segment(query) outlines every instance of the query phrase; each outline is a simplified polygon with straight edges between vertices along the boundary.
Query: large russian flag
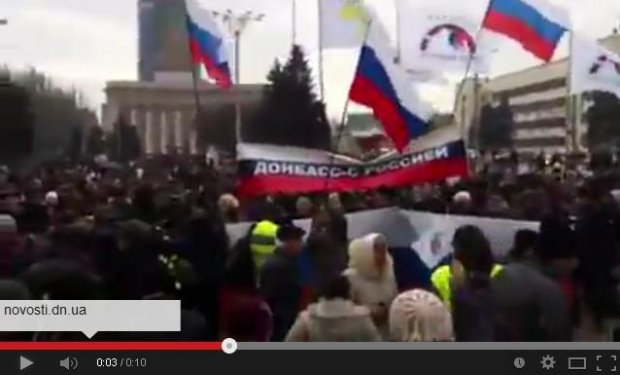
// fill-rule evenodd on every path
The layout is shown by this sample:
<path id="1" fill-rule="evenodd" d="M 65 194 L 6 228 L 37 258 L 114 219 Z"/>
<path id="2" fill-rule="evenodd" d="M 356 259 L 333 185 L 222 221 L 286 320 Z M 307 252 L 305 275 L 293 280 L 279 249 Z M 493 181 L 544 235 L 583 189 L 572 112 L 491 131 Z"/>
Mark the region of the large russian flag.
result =
<path id="1" fill-rule="evenodd" d="M 372 109 L 375 117 L 383 124 L 386 133 L 392 140 L 399 151 L 405 149 L 413 139 L 425 134 L 428 130 L 428 120 L 430 116 L 430 110 L 419 99 L 411 84 L 406 72 L 393 61 L 396 53 L 391 46 L 389 38 L 378 18 L 375 17 L 370 28 L 368 36 L 361 50 L 358 65 L 350 91 L 349 96 L 352 101 Z"/>
<path id="2" fill-rule="evenodd" d="M 205 66 L 208 76 L 215 80 L 216 84 L 223 88 L 228 88 L 232 86 L 232 82 L 228 60 L 228 55 L 225 43 L 225 39 L 214 19 L 211 13 L 203 8 L 194 0 L 186 0 L 187 17 L 186 22 L 188 31 L 191 54 L 194 63 L 201 63 Z"/>
<path id="3" fill-rule="evenodd" d="M 484 28 L 506 36 L 520 43 L 522 47 L 544 61 L 550 61 L 560 40 L 570 24 L 568 15 L 565 10 L 552 5 L 545 0 L 491 0 L 489 7 L 482 26 Z"/>

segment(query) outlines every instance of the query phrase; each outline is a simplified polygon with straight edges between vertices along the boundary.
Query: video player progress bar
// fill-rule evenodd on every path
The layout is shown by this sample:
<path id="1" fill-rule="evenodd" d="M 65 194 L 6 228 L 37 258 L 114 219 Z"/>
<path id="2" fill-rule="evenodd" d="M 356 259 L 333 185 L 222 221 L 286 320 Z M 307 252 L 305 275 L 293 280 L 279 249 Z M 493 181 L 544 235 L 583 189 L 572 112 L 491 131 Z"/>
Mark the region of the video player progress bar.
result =
<path id="1" fill-rule="evenodd" d="M 235 350 L 245 351 L 268 350 L 404 350 L 419 350 L 436 351 L 440 350 L 481 351 L 558 351 L 605 351 L 618 350 L 618 344 L 611 342 L 600 342 L 528 343 L 398 343 L 333 343 L 321 342 L 299 343 L 244 343 L 240 342 Z M 223 350 L 222 342 L 0 342 L 0 351 L 219 351 Z"/>
<path id="2" fill-rule="evenodd" d="M 222 351 L 222 342 L 88 342 L 0 342 L 0 351 Z"/>
<path id="3" fill-rule="evenodd" d="M 298 343 L 244 343 L 240 342 L 237 349 L 241 351 L 254 350 L 406 350 L 418 350 L 437 351 L 441 350 L 456 351 L 564 351 L 605 351 L 618 350 L 618 343 L 608 342 L 590 342 L 530 343 L 499 343 L 495 342 L 487 343 L 453 342 L 411 343 L 396 343 L 392 342 L 376 343 L 328 343 L 320 342 Z"/>

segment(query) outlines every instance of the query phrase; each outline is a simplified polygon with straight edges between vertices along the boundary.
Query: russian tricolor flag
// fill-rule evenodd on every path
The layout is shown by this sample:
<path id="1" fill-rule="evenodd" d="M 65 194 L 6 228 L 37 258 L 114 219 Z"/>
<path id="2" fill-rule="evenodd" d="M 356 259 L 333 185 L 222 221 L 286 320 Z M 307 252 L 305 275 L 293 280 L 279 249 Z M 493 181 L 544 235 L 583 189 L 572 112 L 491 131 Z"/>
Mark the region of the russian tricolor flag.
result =
<path id="1" fill-rule="evenodd" d="M 570 23 L 568 15 L 566 11 L 551 4 L 544 0 L 491 0 L 487 13 L 483 22 L 483 28 L 502 34 L 520 43 L 522 47 L 544 61 L 550 61 L 559 42 Z"/>
<path id="2" fill-rule="evenodd" d="M 210 12 L 203 8 L 194 0 L 186 0 L 187 18 L 186 22 L 188 31 L 191 54 L 194 63 L 201 63 L 205 66 L 208 76 L 215 80 L 216 84 L 223 88 L 228 88 L 232 86 L 232 81 L 229 67 L 227 50 L 225 44 L 225 39 L 223 35 Z"/>
<path id="3" fill-rule="evenodd" d="M 412 139 L 422 136 L 429 130 L 428 122 L 431 112 L 419 99 L 411 84 L 406 72 L 399 66 L 395 62 L 396 53 L 391 46 L 388 34 L 377 17 L 373 17 L 367 37 L 362 47 L 356 73 L 348 96 L 352 101 L 372 109 L 376 119 L 382 123 L 387 136 L 391 138 L 398 150 L 402 151 L 408 146 Z"/>

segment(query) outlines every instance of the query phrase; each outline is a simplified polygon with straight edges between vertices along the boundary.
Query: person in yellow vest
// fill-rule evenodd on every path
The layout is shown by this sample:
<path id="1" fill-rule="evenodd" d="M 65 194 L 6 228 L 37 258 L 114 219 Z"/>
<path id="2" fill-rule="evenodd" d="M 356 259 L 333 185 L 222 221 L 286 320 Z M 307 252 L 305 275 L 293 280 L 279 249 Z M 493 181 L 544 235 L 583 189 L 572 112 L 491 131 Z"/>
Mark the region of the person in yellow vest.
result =
<path id="1" fill-rule="evenodd" d="M 274 252 L 277 246 L 277 234 L 279 227 L 278 225 L 268 220 L 264 220 L 256 224 L 250 235 L 250 248 L 256 269 L 256 274 L 259 275 L 265 262 Z"/>
<path id="2" fill-rule="evenodd" d="M 439 296 L 450 311 L 452 311 L 453 290 L 453 286 L 462 282 L 470 275 L 479 274 L 484 274 L 489 275 L 493 278 L 497 277 L 503 271 L 503 266 L 499 264 L 494 264 L 493 257 L 484 234 L 476 226 L 465 226 L 460 228 L 456 231 L 453 239 L 454 257 L 452 264 L 439 267 L 433 273 L 431 277 L 432 284 Z"/>

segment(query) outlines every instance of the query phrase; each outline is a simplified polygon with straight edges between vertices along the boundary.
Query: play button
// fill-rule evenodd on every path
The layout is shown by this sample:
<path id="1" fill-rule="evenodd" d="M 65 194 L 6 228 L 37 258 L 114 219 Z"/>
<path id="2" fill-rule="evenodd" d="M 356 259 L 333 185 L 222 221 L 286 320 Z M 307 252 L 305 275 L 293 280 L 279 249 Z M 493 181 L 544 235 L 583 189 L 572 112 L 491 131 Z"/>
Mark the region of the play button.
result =
<path id="1" fill-rule="evenodd" d="M 25 369 L 29 367 L 34 364 L 34 362 L 23 356 L 20 356 L 20 361 L 19 363 L 20 371 Z"/>

